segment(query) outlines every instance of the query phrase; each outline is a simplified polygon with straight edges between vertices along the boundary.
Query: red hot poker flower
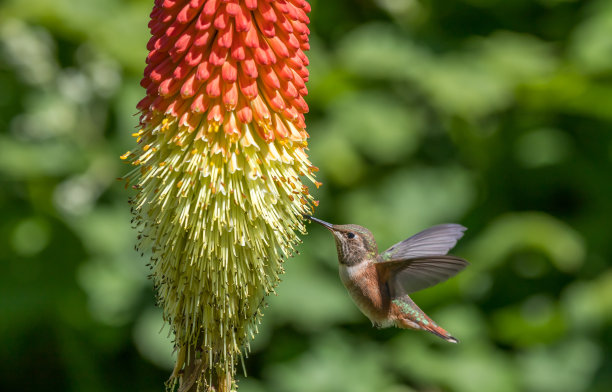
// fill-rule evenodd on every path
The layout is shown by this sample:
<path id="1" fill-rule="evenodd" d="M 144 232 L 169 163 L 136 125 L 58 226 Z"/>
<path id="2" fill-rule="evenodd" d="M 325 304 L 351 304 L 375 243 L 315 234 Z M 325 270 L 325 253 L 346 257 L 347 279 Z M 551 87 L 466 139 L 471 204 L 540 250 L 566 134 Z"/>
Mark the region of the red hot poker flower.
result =
<path id="1" fill-rule="evenodd" d="M 138 191 L 131 201 L 136 224 L 141 232 L 139 248 L 152 250 L 152 275 L 165 318 L 174 330 L 178 361 L 170 381 L 170 387 L 187 371 L 196 376 L 183 381 L 181 388 L 187 391 L 195 381 L 208 390 L 227 391 L 236 386 L 233 380 L 235 361 L 254 333 L 263 298 L 274 289 L 283 270 L 281 263 L 299 240 L 295 232 L 304 230 L 301 218 L 316 203 L 302 182 L 303 176 L 314 182 L 315 167 L 311 165 L 305 152 L 307 135 L 304 120 L 308 60 L 304 53 L 308 48 L 308 2 L 301 0 L 156 0 L 149 25 L 152 34 L 142 86 L 146 89 L 146 96 L 138 105 L 141 115 L 136 149 L 121 156 L 136 167 L 127 177 Z"/>
<path id="2" fill-rule="evenodd" d="M 153 36 L 147 46 L 150 51 L 141 85 L 147 89 L 147 96 L 137 105 L 145 117 L 153 112 L 166 113 L 178 119 L 180 125 L 195 129 L 203 122 L 209 123 L 208 131 L 220 126 L 228 136 L 235 139 L 242 135 L 241 126 L 247 125 L 268 143 L 276 138 L 302 142 L 306 139 L 304 115 L 308 107 L 303 97 L 308 93 L 305 84 L 308 80 L 308 60 L 303 51 L 309 49 L 308 39 L 309 5 L 304 0 L 266 1 L 176 0 L 156 0 L 150 25 Z"/>

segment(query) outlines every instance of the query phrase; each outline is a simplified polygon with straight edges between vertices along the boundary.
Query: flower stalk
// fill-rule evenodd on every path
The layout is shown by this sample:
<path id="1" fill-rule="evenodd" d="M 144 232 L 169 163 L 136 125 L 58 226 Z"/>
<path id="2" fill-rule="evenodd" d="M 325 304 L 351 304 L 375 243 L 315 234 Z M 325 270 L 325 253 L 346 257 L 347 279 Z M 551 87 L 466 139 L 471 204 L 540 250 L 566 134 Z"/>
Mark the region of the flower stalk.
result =
<path id="1" fill-rule="evenodd" d="M 305 130 L 307 66 L 309 4 L 303 0 L 156 0 L 149 25 L 152 35 L 142 84 L 147 94 L 138 105 L 141 115 L 136 148 L 120 157 L 135 167 L 125 178 L 137 191 L 131 202 L 134 223 L 139 231 L 138 249 L 151 252 L 151 270 L 159 304 L 174 333 L 177 362 L 168 384 L 171 389 L 181 380 L 181 389 L 230 391 L 236 387 L 234 379 L 236 361 L 248 350 L 248 342 L 256 333 L 265 296 L 273 292 L 283 271 L 282 261 L 293 254 L 299 239 L 295 233 L 305 231 L 301 216 L 316 204 L 301 179 L 305 178 L 318 185 L 313 176 L 317 169 L 311 164 L 305 151 L 308 135 Z"/>

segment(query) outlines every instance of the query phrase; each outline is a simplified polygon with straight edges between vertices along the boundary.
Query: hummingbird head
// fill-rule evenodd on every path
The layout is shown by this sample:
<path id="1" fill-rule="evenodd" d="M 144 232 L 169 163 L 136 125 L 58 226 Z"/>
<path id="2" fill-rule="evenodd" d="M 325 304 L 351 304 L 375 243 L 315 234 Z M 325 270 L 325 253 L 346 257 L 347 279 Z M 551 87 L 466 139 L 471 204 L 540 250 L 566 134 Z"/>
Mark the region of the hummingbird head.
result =
<path id="1" fill-rule="evenodd" d="M 352 224 L 342 225 L 335 225 L 311 216 L 303 215 L 308 219 L 321 225 L 328 229 L 334 236 L 335 241 L 338 254 L 339 263 L 349 266 L 356 265 L 363 261 L 372 259 L 377 257 L 378 253 L 378 247 L 373 235 L 369 230 L 361 226 Z"/>

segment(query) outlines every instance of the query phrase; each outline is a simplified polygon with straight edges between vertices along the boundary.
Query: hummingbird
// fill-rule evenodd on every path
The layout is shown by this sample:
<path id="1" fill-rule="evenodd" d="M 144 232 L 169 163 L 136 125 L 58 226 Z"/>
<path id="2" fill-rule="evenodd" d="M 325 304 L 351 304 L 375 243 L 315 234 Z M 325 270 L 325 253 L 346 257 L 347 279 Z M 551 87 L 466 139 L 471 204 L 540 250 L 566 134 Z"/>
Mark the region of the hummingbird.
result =
<path id="1" fill-rule="evenodd" d="M 458 224 L 441 224 L 422 231 L 392 246 L 380 254 L 377 243 L 371 232 L 364 227 L 355 224 L 335 225 L 305 214 L 304 217 L 323 226 L 333 234 L 337 249 L 339 265 L 339 275 L 351 298 L 363 314 L 367 316 L 376 328 L 385 328 L 393 326 L 404 329 L 425 330 L 451 343 L 458 343 L 457 339 L 437 324 L 420 309 L 408 295 L 412 293 L 440 283 L 455 275 L 466 267 L 469 263 L 461 258 L 447 254 L 462 236 L 466 228 Z"/>

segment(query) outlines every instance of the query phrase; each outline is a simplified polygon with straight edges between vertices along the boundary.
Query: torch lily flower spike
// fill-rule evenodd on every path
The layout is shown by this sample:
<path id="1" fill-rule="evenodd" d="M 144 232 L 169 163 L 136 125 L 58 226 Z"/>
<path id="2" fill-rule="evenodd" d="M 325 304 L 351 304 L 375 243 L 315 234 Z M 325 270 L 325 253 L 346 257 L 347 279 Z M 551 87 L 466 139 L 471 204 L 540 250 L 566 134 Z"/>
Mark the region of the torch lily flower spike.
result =
<path id="1" fill-rule="evenodd" d="M 137 105 L 141 113 L 140 128 L 134 135 L 137 147 L 120 157 L 135 167 L 125 178 L 137 191 L 131 202 L 134 224 L 140 231 L 138 249 L 152 251 L 151 268 L 159 305 L 163 308 L 165 320 L 174 331 L 177 362 L 168 384 L 171 389 L 181 380 L 181 389 L 229 391 L 236 387 L 234 379 L 236 361 L 248 348 L 248 340 L 256 333 L 264 297 L 273 291 L 283 270 L 282 260 L 293 253 L 298 239 L 295 231 L 304 231 L 302 214 L 311 213 L 315 202 L 302 181 L 304 177 L 318 185 L 314 178 L 315 167 L 308 160 L 304 114 L 308 109 L 305 101 L 308 60 L 304 53 L 308 48 L 309 4 L 304 0 L 156 0 L 151 15 L 147 63 L 141 84 L 146 90 L 146 97 Z"/>

